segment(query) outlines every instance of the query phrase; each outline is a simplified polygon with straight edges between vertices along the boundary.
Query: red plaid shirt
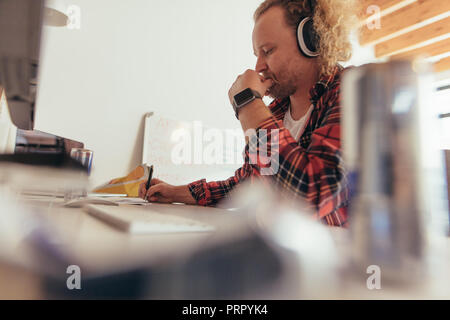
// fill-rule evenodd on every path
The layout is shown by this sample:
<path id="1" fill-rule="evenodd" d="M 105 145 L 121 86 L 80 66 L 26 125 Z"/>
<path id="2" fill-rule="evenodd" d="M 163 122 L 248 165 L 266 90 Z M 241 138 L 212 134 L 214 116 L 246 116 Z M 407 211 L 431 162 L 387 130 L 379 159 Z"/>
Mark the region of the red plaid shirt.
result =
<path id="1" fill-rule="evenodd" d="M 249 178 L 263 178 L 270 181 L 282 190 L 306 200 L 314 210 L 314 217 L 329 225 L 347 227 L 347 213 L 348 195 L 340 147 L 340 76 L 342 68 L 338 67 L 331 76 L 321 78 L 310 91 L 310 99 L 314 107 L 312 111 L 304 131 L 298 142 L 283 125 L 284 114 L 288 111 L 290 102 L 289 98 L 273 101 L 269 107 L 272 113 L 271 117 L 261 123 L 255 132 L 267 132 L 257 136 L 260 141 L 265 134 L 268 148 L 267 154 L 270 158 L 271 149 L 275 150 L 274 146 L 270 146 L 272 129 L 278 129 L 278 170 L 272 175 L 261 175 L 261 168 L 266 168 L 271 165 L 259 157 L 250 156 L 248 142 L 244 151 L 244 165 L 236 171 L 234 176 L 222 181 L 207 182 L 203 179 L 190 183 L 188 187 L 192 195 L 199 205 L 214 205 L 223 198 L 239 183 Z"/>

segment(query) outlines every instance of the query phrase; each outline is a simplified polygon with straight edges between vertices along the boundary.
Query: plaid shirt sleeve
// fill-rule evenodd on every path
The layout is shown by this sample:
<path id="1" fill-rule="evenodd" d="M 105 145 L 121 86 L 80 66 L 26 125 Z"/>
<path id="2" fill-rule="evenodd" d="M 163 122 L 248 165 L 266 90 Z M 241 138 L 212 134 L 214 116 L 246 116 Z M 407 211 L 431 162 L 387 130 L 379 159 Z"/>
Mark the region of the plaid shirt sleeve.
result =
<path id="1" fill-rule="evenodd" d="M 245 164 L 235 172 L 234 176 L 224 181 L 208 182 L 201 180 L 191 183 L 189 189 L 199 205 L 214 205 L 240 182 L 250 177 L 260 177 L 271 182 L 282 189 L 284 193 L 303 199 L 314 209 L 314 217 L 329 225 L 342 226 L 347 226 L 346 208 L 347 204 L 347 192 L 344 186 L 345 177 L 340 150 L 340 114 L 339 81 L 331 86 L 315 101 L 315 106 L 303 136 L 307 136 L 309 141 L 303 145 L 294 139 L 288 130 L 284 127 L 281 114 L 276 108 L 276 103 L 270 106 L 273 116 L 265 120 L 256 130 L 256 135 L 252 136 L 245 149 Z M 251 148 L 252 142 L 258 152 L 250 152 Z M 267 146 L 262 153 L 259 146 Z M 267 170 L 272 170 L 271 174 L 267 174 Z"/>
<path id="2" fill-rule="evenodd" d="M 198 205 L 211 206 L 216 204 L 225 197 L 227 193 L 233 189 L 238 183 L 243 181 L 247 178 L 253 176 L 259 176 L 258 168 L 256 166 L 249 164 L 248 155 L 245 155 L 246 159 L 243 166 L 235 171 L 235 175 L 223 181 L 216 181 L 208 182 L 204 179 L 193 182 L 188 185 L 190 191 L 192 195 L 196 200 Z"/>

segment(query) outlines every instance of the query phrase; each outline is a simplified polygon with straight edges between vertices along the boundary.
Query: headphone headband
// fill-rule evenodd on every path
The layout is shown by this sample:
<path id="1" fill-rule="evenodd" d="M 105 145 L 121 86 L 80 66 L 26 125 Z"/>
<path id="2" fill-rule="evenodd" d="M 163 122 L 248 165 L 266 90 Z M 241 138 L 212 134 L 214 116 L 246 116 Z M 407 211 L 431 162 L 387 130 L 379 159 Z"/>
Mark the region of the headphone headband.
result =
<path id="1" fill-rule="evenodd" d="M 308 0 L 308 4 L 310 8 L 311 12 L 311 16 L 314 16 L 315 6 L 316 4 L 314 0 Z"/>

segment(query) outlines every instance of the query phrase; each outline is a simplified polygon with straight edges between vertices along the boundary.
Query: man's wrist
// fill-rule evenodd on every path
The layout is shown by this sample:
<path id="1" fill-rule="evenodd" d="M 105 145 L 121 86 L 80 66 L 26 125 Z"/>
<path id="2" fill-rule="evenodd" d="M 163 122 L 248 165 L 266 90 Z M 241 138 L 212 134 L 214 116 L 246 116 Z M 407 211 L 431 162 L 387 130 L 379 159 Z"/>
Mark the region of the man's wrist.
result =
<path id="1" fill-rule="evenodd" d="M 244 132 L 249 129 L 254 129 L 258 128 L 261 123 L 272 116 L 272 114 L 268 107 L 264 103 L 261 99 L 255 99 L 249 103 L 243 108 L 239 112 L 239 119 Z"/>
<path id="2" fill-rule="evenodd" d="M 176 197 L 177 202 L 181 202 L 187 204 L 195 204 L 197 203 L 195 199 L 193 197 L 189 189 L 188 185 L 183 185 L 179 186 L 174 186 L 175 190 Z"/>

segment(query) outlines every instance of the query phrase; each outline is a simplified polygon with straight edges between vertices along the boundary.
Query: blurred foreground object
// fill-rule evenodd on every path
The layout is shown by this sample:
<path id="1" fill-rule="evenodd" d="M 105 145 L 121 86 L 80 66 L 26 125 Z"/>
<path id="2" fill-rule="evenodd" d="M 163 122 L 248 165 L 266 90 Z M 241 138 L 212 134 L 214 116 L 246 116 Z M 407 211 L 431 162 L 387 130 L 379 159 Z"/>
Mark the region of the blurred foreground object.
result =
<path id="1" fill-rule="evenodd" d="M 5 89 L 12 121 L 18 128 L 28 130 L 34 129 L 37 85 L 40 50 L 41 34 L 43 22 L 44 0 L 0 0 L 0 85 Z"/>
<path id="2" fill-rule="evenodd" d="M 90 174 L 92 165 L 93 157 L 93 151 L 88 149 L 80 148 L 72 148 L 70 152 L 70 157 L 78 162 L 84 167 L 86 168 L 88 175 Z"/>
<path id="3" fill-rule="evenodd" d="M 66 12 L 66 9 L 64 5 L 64 1 L 60 0 L 45 0 L 44 17 L 44 21 L 45 25 L 49 26 L 58 27 L 62 27 L 67 26 L 69 18 Z"/>
<path id="4" fill-rule="evenodd" d="M 217 232 L 208 234 L 199 234 L 194 247 L 191 241 L 195 235 L 165 236 L 166 242 L 158 242 L 156 236 L 151 243 L 161 244 L 170 258 L 156 261 L 152 257 L 152 247 L 148 248 L 140 254 L 140 264 L 130 265 L 107 270 L 93 269 L 80 262 L 83 278 L 81 291 L 69 291 L 66 287 L 66 278 L 49 277 L 45 280 L 48 298 L 118 298 L 185 299 L 288 299 L 333 297 L 336 279 L 336 258 L 335 247 L 326 227 L 308 217 L 303 217 L 300 209 L 286 206 L 277 200 L 274 193 L 257 184 L 242 184 L 230 207 L 237 208 L 218 217 L 212 207 L 208 221 L 214 224 Z M 177 205 L 172 205 L 173 211 Z"/>
<path id="5" fill-rule="evenodd" d="M 10 115 L 9 108 L 7 104 L 6 97 L 5 93 L 2 87 L 0 85 L 0 155 L 5 153 L 10 154 L 14 153 L 15 146 L 17 133 L 17 127 L 13 123 Z"/>
<path id="6" fill-rule="evenodd" d="M 333 231 L 346 232 L 342 229 L 323 225 L 320 221 L 313 219 L 314 215 L 307 203 L 287 197 L 280 198 L 280 190 L 272 185 L 254 181 L 245 183 L 233 190 L 226 206 L 236 208 L 236 212 L 246 216 L 253 228 L 267 240 L 285 259 L 283 278 L 285 282 L 282 286 L 289 294 L 270 297 L 277 299 L 323 299 L 336 297 L 338 285 L 338 269 L 343 260 L 339 255 L 332 235 Z"/>
<path id="7" fill-rule="evenodd" d="M 450 150 L 445 150 L 446 168 L 447 187 L 447 191 L 449 208 L 449 219 L 450 217 Z M 448 234 L 450 235 L 450 225 L 449 228 Z"/>
<path id="8" fill-rule="evenodd" d="M 351 188 L 352 197 L 350 211 L 351 227 L 353 239 L 353 258 L 357 266 L 364 269 L 371 265 L 379 266 L 386 279 L 405 283 L 414 281 L 426 272 L 428 236 L 432 233 L 444 234 L 444 229 L 448 229 L 447 198 L 445 187 L 442 152 L 437 144 L 438 140 L 434 136 L 437 117 L 431 101 L 432 79 L 426 65 L 415 65 L 419 72 L 414 71 L 411 63 L 404 61 L 394 61 L 382 64 L 373 64 L 351 69 L 346 72 L 343 79 L 343 152 Z"/>
<path id="9" fill-rule="evenodd" d="M 71 159 L 69 155 L 62 153 L 51 154 L 25 153 L 23 154 L 19 153 L 17 154 L 0 154 L 0 186 L 10 191 L 15 196 L 25 193 L 33 193 L 51 195 L 55 196 L 69 194 L 86 194 L 89 185 L 87 169 L 81 165 L 78 161 Z"/>
<path id="10" fill-rule="evenodd" d="M 70 139 L 47 133 L 36 130 L 25 130 L 17 129 L 17 135 L 16 137 L 14 153 L 19 154 L 56 154 L 63 154 L 70 155 L 73 148 L 84 148 L 84 143 Z"/>

